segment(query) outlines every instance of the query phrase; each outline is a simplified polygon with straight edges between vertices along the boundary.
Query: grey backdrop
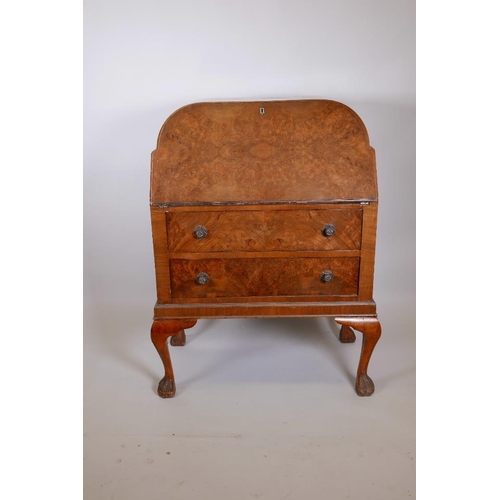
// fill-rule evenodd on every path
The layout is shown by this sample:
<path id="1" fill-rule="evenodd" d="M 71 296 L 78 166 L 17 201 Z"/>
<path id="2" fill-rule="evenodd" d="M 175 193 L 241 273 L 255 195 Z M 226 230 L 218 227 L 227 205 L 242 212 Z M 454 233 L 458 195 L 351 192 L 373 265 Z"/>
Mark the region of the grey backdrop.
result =
<path id="1" fill-rule="evenodd" d="M 409 0 L 165 1 L 85 0 L 84 191 L 84 495 L 90 499 L 231 499 L 288 500 L 344 498 L 363 500 L 399 500 L 415 494 L 415 5 Z M 148 198 L 150 157 L 161 125 L 176 108 L 195 101 L 324 98 L 340 101 L 352 107 L 364 121 L 377 154 L 380 204 L 374 295 L 384 332 L 369 367 L 377 389 L 371 398 L 358 398 L 352 389 L 361 343 L 340 345 L 335 338 L 339 329 L 323 319 L 202 320 L 188 332 L 187 347 L 171 349 L 178 391 L 175 398 L 163 401 L 154 393 L 163 368 L 148 336 L 156 297 Z"/>

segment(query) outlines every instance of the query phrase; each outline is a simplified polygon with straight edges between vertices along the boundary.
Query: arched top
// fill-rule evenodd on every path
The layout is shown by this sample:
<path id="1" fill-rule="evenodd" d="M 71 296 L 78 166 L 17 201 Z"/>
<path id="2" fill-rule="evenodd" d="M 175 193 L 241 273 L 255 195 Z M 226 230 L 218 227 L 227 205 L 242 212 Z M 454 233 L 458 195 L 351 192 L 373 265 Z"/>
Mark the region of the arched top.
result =
<path id="1" fill-rule="evenodd" d="M 228 102 L 190 104 L 179 109 L 168 118 L 161 129 L 152 159 L 151 176 L 151 204 L 204 204 L 306 201 L 338 201 L 377 200 L 375 156 L 364 124 L 355 112 L 343 104 L 328 100 L 289 100 L 283 101 Z"/>

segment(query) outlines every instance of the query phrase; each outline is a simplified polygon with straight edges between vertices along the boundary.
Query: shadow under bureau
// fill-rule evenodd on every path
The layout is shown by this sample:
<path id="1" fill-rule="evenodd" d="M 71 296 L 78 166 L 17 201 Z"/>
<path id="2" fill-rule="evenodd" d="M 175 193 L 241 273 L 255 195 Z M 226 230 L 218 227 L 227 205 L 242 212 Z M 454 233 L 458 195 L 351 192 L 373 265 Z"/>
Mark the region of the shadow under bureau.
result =
<path id="1" fill-rule="evenodd" d="M 259 317 L 301 317 L 330 316 L 341 325 L 340 342 L 355 342 L 354 329 L 363 333 L 363 340 L 355 387 L 359 396 L 370 396 L 375 387 L 367 372 L 370 356 L 382 332 L 372 296 L 378 203 L 375 152 L 370 146 L 366 128 L 356 113 L 343 104 L 328 100 L 289 100 L 285 101 L 201 103 L 190 104 L 174 112 L 163 125 L 152 157 L 150 201 L 157 293 L 151 337 L 165 367 L 165 377 L 159 382 L 158 393 L 161 397 L 173 397 L 176 389 L 168 345 L 185 345 L 185 329 L 194 326 L 198 318 Z"/>

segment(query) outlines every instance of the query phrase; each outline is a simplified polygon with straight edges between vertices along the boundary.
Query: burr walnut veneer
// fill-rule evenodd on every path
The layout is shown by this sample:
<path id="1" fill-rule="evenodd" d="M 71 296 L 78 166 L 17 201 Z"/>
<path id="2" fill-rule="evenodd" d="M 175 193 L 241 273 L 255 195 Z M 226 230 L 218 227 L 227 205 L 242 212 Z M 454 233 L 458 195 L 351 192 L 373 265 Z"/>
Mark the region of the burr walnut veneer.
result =
<path id="1" fill-rule="evenodd" d="M 157 301 L 151 335 L 166 370 L 157 390 L 161 397 L 172 397 L 175 393 L 175 383 L 167 342 L 171 336 L 171 345 L 185 345 L 185 328 L 193 327 L 198 318 L 330 316 L 341 325 L 340 342 L 355 342 L 353 328 L 364 334 L 355 388 L 359 396 L 373 394 L 374 385 L 367 373 L 368 362 L 381 333 L 372 296 L 377 214 L 377 187 L 375 159 L 364 124 L 352 110 L 341 103 L 325 100 L 290 100 L 290 101 L 198 103 L 183 107 L 169 117 L 160 131 L 156 149 L 152 154 L 150 202 L 157 287 Z"/>

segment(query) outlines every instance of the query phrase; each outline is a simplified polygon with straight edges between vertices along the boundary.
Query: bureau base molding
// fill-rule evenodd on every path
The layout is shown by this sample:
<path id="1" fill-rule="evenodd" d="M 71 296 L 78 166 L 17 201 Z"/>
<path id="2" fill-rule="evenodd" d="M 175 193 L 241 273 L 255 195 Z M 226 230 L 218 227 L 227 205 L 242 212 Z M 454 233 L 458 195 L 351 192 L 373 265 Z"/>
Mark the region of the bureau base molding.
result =
<path id="1" fill-rule="evenodd" d="M 376 304 L 372 301 L 367 302 L 310 302 L 304 303 L 290 302 L 268 303 L 270 302 L 240 303 L 192 304 L 155 304 L 154 319 L 183 318 L 224 318 L 265 317 L 269 316 L 282 317 L 314 317 L 342 315 L 351 316 L 376 316 Z"/>

